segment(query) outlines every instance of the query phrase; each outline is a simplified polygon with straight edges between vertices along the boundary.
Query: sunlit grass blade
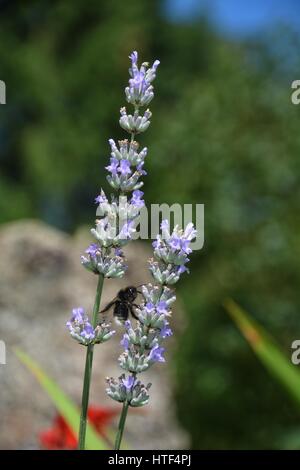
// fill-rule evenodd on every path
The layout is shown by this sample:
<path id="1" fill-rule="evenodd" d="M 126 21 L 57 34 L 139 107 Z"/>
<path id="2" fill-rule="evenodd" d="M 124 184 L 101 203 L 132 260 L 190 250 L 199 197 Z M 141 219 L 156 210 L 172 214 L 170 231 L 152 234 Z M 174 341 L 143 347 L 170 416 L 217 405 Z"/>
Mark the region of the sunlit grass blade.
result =
<path id="1" fill-rule="evenodd" d="M 48 376 L 38 364 L 28 355 L 17 347 L 14 352 L 18 358 L 29 370 L 35 377 L 39 383 L 46 392 L 54 404 L 58 411 L 63 417 L 73 431 L 76 436 L 78 433 L 80 417 L 80 413 L 79 409 L 69 397 L 65 394 L 54 380 Z M 108 449 L 107 445 L 96 432 L 92 426 L 88 424 L 87 428 L 86 443 L 86 448 L 90 450 L 101 450 Z"/>
<path id="2" fill-rule="evenodd" d="M 290 361 L 285 355 L 272 337 L 254 320 L 250 317 L 251 316 L 232 300 L 228 299 L 224 303 L 225 308 L 243 335 L 250 345 L 257 356 L 274 377 L 280 382 L 294 400 L 300 405 L 300 373 L 296 367 Z"/>

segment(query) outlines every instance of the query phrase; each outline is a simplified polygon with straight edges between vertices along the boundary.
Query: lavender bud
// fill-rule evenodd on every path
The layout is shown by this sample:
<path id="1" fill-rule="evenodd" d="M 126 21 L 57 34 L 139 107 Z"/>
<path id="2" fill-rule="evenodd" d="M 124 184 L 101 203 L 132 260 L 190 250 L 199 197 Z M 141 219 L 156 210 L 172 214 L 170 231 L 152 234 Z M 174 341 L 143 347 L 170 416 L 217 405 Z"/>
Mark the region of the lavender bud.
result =
<path id="1" fill-rule="evenodd" d="M 150 124 L 150 119 L 152 115 L 151 111 L 148 108 L 144 113 L 142 117 L 137 110 L 134 114 L 135 115 L 127 114 L 125 106 L 119 110 L 121 115 L 119 122 L 121 127 L 128 132 L 137 134 L 143 132 L 147 130 Z"/>
<path id="2" fill-rule="evenodd" d="M 117 331 L 113 330 L 110 329 L 111 325 L 109 323 L 101 322 L 95 329 L 95 338 L 94 343 L 96 344 L 105 342 L 109 340 L 116 332 Z"/>
<path id="3" fill-rule="evenodd" d="M 139 407 L 148 404 L 149 400 L 149 395 L 148 391 L 151 387 L 151 383 L 147 383 L 149 384 L 147 386 L 143 385 L 140 381 L 138 381 L 132 391 L 132 397 L 130 401 L 130 406 L 135 407 Z"/>
<path id="4" fill-rule="evenodd" d="M 119 359 L 119 363 L 122 368 L 132 373 L 140 373 L 148 369 L 150 366 L 149 362 L 148 362 L 146 357 L 142 354 L 136 353 L 134 349 L 129 349 L 120 355 Z"/>

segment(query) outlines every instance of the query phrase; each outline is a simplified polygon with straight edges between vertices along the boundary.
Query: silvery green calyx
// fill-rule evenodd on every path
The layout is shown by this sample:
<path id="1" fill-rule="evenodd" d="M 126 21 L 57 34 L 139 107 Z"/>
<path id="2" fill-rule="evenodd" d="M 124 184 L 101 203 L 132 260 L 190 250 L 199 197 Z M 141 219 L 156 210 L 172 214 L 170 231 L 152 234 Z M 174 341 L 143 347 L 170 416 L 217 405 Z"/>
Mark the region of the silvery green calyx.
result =
<path id="1" fill-rule="evenodd" d="M 134 112 L 133 116 L 132 114 L 127 114 L 126 108 L 124 107 L 120 109 L 121 116 L 119 122 L 121 127 L 125 130 L 130 133 L 139 133 L 143 132 L 147 130 L 150 124 L 150 119 L 152 115 L 151 111 L 148 109 L 144 112 L 143 116 L 140 115 L 138 109 Z"/>
<path id="2" fill-rule="evenodd" d="M 97 344 L 102 343 L 110 339 L 116 331 L 110 330 L 110 325 L 103 322 L 98 325 L 94 328 L 90 322 L 87 315 L 85 313 L 83 308 L 80 307 L 73 309 L 71 319 L 67 322 L 67 326 L 69 330 L 71 336 L 78 342 L 83 345 L 87 346 L 90 344 Z"/>

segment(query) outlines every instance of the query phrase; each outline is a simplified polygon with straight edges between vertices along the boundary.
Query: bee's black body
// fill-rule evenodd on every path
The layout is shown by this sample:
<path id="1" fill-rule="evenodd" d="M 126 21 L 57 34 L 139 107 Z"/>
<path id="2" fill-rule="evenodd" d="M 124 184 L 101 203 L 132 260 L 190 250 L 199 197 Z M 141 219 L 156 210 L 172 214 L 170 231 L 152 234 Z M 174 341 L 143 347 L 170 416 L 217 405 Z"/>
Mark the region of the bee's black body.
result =
<path id="1" fill-rule="evenodd" d="M 104 309 L 99 312 L 104 313 L 114 306 L 113 313 L 114 317 L 118 319 L 123 322 L 127 320 L 130 312 L 133 317 L 138 320 L 138 318 L 134 311 L 134 307 L 138 307 L 134 302 L 139 292 L 137 288 L 133 286 L 130 286 L 120 290 L 117 295 L 112 301 L 108 303 Z"/>

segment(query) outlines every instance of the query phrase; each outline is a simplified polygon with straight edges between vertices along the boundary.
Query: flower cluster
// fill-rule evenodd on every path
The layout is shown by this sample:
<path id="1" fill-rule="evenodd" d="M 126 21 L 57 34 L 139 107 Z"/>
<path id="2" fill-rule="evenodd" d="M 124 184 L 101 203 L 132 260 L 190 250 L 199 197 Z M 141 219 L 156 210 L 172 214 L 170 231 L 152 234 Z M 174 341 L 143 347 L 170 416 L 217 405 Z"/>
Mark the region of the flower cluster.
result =
<path id="1" fill-rule="evenodd" d="M 150 259 L 149 264 L 149 268 L 154 278 L 159 284 L 166 285 L 171 285 L 176 283 L 179 279 L 182 273 L 188 271 L 186 265 L 189 260 L 187 255 L 191 253 L 190 243 L 196 237 L 196 231 L 192 223 L 189 223 L 183 232 L 177 225 L 171 234 L 170 233 L 168 220 L 164 220 L 161 225 L 162 235 L 157 235 L 157 239 L 153 242 L 154 252 L 154 258 Z"/>
<path id="2" fill-rule="evenodd" d="M 97 344 L 102 343 L 108 340 L 115 334 L 115 330 L 110 330 L 110 325 L 103 322 L 94 328 L 90 322 L 83 308 L 80 307 L 73 309 L 71 319 L 67 322 L 67 326 L 72 337 L 81 344 L 87 346 L 90 344 Z"/>
<path id="3" fill-rule="evenodd" d="M 125 374 L 122 374 L 117 381 L 112 378 L 108 378 L 107 381 L 108 385 L 107 392 L 110 397 L 119 402 L 123 402 L 128 401 L 132 407 L 142 406 L 148 403 L 149 399 L 148 391 L 151 386 L 151 384 L 144 386 L 141 382 L 137 380 L 132 376 L 125 377 Z"/>
<path id="4" fill-rule="evenodd" d="M 150 260 L 150 270 L 159 285 L 150 284 L 142 286 L 143 301 L 135 311 L 138 319 L 134 328 L 130 320 L 125 321 L 125 333 L 121 342 L 124 351 L 119 358 L 120 367 L 129 373 L 127 377 L 123 374 L 117 379 L 107 378 L 108 386 L 106 390 L 109 396 L 118 402 L 125 402 L 132 406 L 142 406 L 148 403 L 150 383 L 146 386 L 136 379 L 137 374 L 145 371 L 156 362 L 165 362 L 164 354 L 165 349 L 162 345 L 163 341 L 173 334 L 169 324 L 171 313 L 171 306 L 176 300 L 175 291 L 167 286 L 176 283 L 182 272 L 187 271 L 186 264 L 189 260 L 187 256 L 191 251 L 190 244 L 196 234 L 193 224 L 188 224 L 185 230 L 181 231 L 176 227 L 170 235 L 168 221 L 162 221 L 162 236 L 158 236 L 154 246 L 154 255 L 158 260 L 160 272 L 165 272 L 164 278 L 158 276 L 157 271 L 153 272 L 154 261 Z M 170 274 L 177 269 L 176 277 Z M 182 268 L 179 274 L 178 267 Z"/>
<path id="5" fill-rule="evenodd" d="M 147 62 L 142 63 L 140 69 L 138 66 L 138 55 L 135 50 L 130 56 L 131 62 L 131 68 L 129 68 L 129 72 L 130 76 L 129 85 L 125 90 L 127 101 L 135 106 L 147 106 L 153 98 L 154 96 L 152 83 L 156 76 L 156 72 L 157 68 L 160 63 L 159 60 L 155 60 L 151 68 Z"/>

